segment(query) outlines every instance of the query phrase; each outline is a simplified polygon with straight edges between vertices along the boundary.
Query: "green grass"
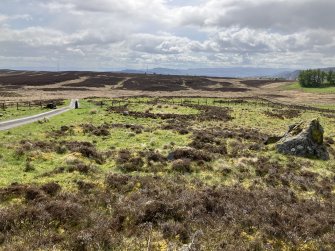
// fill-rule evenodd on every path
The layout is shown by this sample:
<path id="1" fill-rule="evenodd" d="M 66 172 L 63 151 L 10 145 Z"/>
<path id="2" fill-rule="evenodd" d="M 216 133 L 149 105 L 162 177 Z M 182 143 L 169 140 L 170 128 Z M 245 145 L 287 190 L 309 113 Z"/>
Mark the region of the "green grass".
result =
<path id="1" fill-rule="evenodd" d="M 24 108 L 22 107 L 18 109 L 13 107 L 11 107 L 4 110 L 0 111 L 0 121 L 4 121 L 19 118 L 29 116 L 41 113 L 48 111 L 47 110 L 39 107 L 30 107 L 32 108 L 24 107 Z"/>
<path id="2" fill-rule="evenodd" d="M 200 239 L 206 250 L 219 250 L 219 241 L 233 238 L 224 232 L 236 226 L 221 220 L 221 212 L 236 213 L 229 207 L 235 206 L 240 207 L 247 203 L 245 217 L 256 207 L 263 221 L 263 212 L 267 212 L 270 219 L 267 226 L 272 226 L 272 219 L 281 208 L 293 207 L 292 213 L 304 215 L 295 207 L 306 200 L 332 203 L 332 197 L 335 192 L 334 179 L 334 158 L 328 161 L 324 161 L 287 156 L 277 153 L 274 145 L 264 146 L 261 139 L 252 139 L 254 131 L 269 135 L 283 135 L 293 123 L 318 117 L 325 130 L 325 136 L 335 139 L 334 119 L 322 113 L 311 111 L 304 111 L 294 118 L 279 118 L 268 113 L 285 112 L 289 109 L 273 108 L 257 102 L 237 103 L 215 103 L 216 99 L 185 99 L 163 100 L 158 104 L 149 103 L 152 99 L 129 99 L 128 101 L 144 101 L 140 104 L 132 103 L 127 106 L 127 110 L 139 112 L 139 116 L 129 116 L 122 113 L 107 111 L 112 102 L 108 101 L 101 107 L 91 100 L 80 100 L 80 109 L 72 110 L 52 118 L 45 123 L 35 123 L 0 132 L 0 186 L 1 196 L 0 210 L 5 209 L 20 212 L 20 217 L 32 217 L 32 220 L 16 222 L 14 228 L 6 232 L 7 236 L 18 235 L 10 239 L 6 239 L 8 246 L 30 243 L 37 236 L 50 241 L 37 244 L 42 251 L 47 249 L 44 243 L 52 243 L 54 238 L 49 239 L 48 235 L 40 237 L 40 226 L 47 229 L 46 233 L 60 234 L 63 238 L 52 246 L 58 250 L 67 250 L 63 245 L 72 245 L 73 236 L 80 236 L 84 233 L 97 230 L 98 236 L 103 233 L 102 228 L 109 225 L 105 222 L 120 224 L 121 228 L 110 227 L 118 233 L 111 238 L 119 238 L 115 250 L 142 250 L 147 247 L 147 236 L 151 234 L 152 243 L 151 250 L 167 250 L 168 241 L 172 240 L 178 247 L 182 245 L 179 234 L 172 231 L 183 229 L 179 222 L 184 223 L 190 237 L 198 230 L 203 230 L 205 238 Z M 259 249 L 258 242 L 253 247 L 253 242 L 259 233 L 263 234 L 262 243 L 276 243 L 279 249 L 296 250 L 290 247 L 306 247 L 306 250 L 313 250 L 314 244 L 322 246 L 324 239 L 317 242 L 306 242 L 304 237 L 293 244 L 288 240 L 270 234 L 258 225 L 263 223 L 247 221 L 240 222 L 240 217 L 234 217 L 239 231 L 231 232 L 238 241 L 243 238 L 243 245 L 250 245 L 250 250 Z M 203 140 L 203 153 L 213 158 L 208 161 L 194 160 L 190 162 L 190 171 L 181 172 L 173 168 L 174 161 L 148 161 L 146 153 L 157 152 L 166 157 L 179 148 L 196 150 L 189 146 L 197 134 L 210 136 L 212 132 L 220 132 L 215 137 L 215 142 Z M 24 141 L 50 143 L 54 146 L 60 146 L 70 142 L 91 142 L 99 153 L 107 154 L 106 161 L 98 164 L 93 157 L 85 157 L 84 153 L 41 149 L 35 147 L 20 151 Z M 56 195 L 29 201 L 24 194 L 11 194 L 11 190 L 4 189 L 14 183 L 28 185 L 36 189 L 49 182 L 57 182 L 61 187 L 61 191 Z M 66 218 L 70 223 L 73 216 L 72 211 L 81 208 L 90 210 L 83 217 L 93 217 L 87 221 L 83 220 L 79 225 L 67 225 L 57 219 L 53 221 L 47 219 L 42 225 L 34 225 L 40 215 L 49 217 L 49 213 L 40 214 L 44 202 L 47 210 L 56 210 L 56 215 L 71 215 Z M 204 121 L 195 116 L 177 116 L 190 114 L 202 116 L 203 109 L 196 106 L 181 105 L 186 100 L 203 105 L 208 104 L 228 109 L 232 119 L 228 121 L 217 119 Z M 118 159 L 120 150 L 129 150 L 132 158 L 140 157 L 144 164 L 132 172 L 121 168 L 122 164 Z M 78 171 L 55 172 L 61 168 L 66 168 L 79 161 L 91 167 L 93 171 L 86 173 Z M 203 225 L 181 217 L 170 219 L 171 215 L 178 215 L 179 211 L 187 210 L 187 216 L 195 207 L 198 220 L 204 221 Z M 233 195 L 226 192 L 221 196 L 221 189 L 236 189 L 240 192 L 253 191 L 249 198 L 241 197 L 241 201 L 235 202 Z M 83 124 L 90 124 L 91 128 L 99 128 L 105 124 L 109 134 L 104 136 L 94 136 L 94 130 L 85 133 Z M 176 114 L 176 119 L 150 118 L 141 115 L 147 111 L 157 114 Z M 150 222 L 150 231 L 143 231 L 146 225 L 137 225 L 137 221 L 131 220 L 134 215 L 139 217 L 146 216 L 145 221 Z M 226 146 L 228 153 L 216 154 L 211 150 L 207 150 L 206 146 Z M 233 132 L 247 132 L 252 129 L 251 136 L 229 136 L 224 134 L 227 130 Z M 161 228 L 162 224 L 166 226 L 177 226 L 171 229 L 173 236 L 163 236 Z M 110 174 L 123 174 L 112 179 L 112 188 L 108 187 L 106 178 Z M 86 191 L 80 188 L 78 181 L 93 185 L 92 189 Z M 71 128 L 64 134 L 59 133 L 61 126 L 67 126 Z M 258 204 L 257 199 L 262 193 L 269 194 Z M 297 220 L 297 216 L 289 214 L 287 222 Z M 131 129 L 133 125 L 141 127 L 140 133 Z M 179 127 L 189 130 L 187 134 L 180 133 Z M 208 225 L 210 221 L 219 228 L 214 230 Z M 333 193 L 326 198 L 320 191 Z M 312 218 L 310 224 L 318 224 L 314 220 L 319 218 Z M 287 198 L 292 196 L 292 202 L 286 202 Z M 212 214 L 218 214 L 220 218 L 213 218 Z M 326 228 L 325 233 L 334 233 Z M 27 171 L 27 165 L 34 168 Z M 129 178 L 126 182 L 122 181 L 124 177 Z M 127 100 L 122 100 L 122 104 L 126 104 Z M 101 246 L 92 246 L 94 250 Z M 285 199 L 280 200 L 285 192 Z M 319 210 L 326 208 L 320 205 Z M 169 197 L 174 193 L 177 197 Z M 90 246 L 94 242 L 89 239 Z M 144 237 L 138 234 L 144 232 Z M 112 237 L 108 234 L 108 240 Z"/>
<path id="3" fill-rule="evenodd" d="M 59 141 L 85 141 L 94 143 L 99 151 L 130 149 L 135 152 L 137 151 L 156 150 L 166 155 L 173 149 L 187 146 L 191 141 L 192 134 L 182 135 L 172 130 L 162 130 L 161 126 L 166 122 L 159 119 L 141 118 L 106 112 L 106 106 L 100 107 L 91 102 L 81 100 L 81 109 L 73 110 L 55 117 L 45 124 L 34 123 L 0 133 L 0 146 L 1 156 L 0 161 L 2 172 L 0 179 L 0 186 L 6 186 L 14 182 L 25 183 L 37 182 L 44 183 L 51 180 L 56 180 L 66 187 L 73 188 L 73 181 L 79 178 L 88 179 L 83 175 L 76 173 L 69 173 L 57 175 L 53 178 L 47 177 L 39 177 L 43 174 L 51 171 L 56 167 L 65 166 L 66 160 L 74 154 L 72 153 L 59 154 L 53 153 L 44 153 L 36 151 L 24 156 L 17 156 L 15 152 L 21 140 L 26 139 L 33 141 L 49 141 L 48 132 L 59 129 L 63 125 L 73 126 L 73 135 L 64 136 L 53 140 Z M 316 112 L 303 112 L 299 117 L 291 119 L 278 119 L 266 116 L 265 112 L 272 109 L 257 103 L 252 106 L 248 103 L 240 104 L 215 104 L 232 109 L 233 119 L 227 122 L 213 121 L 206 121 L 201 123 L 194 121 L 193 128 L 202 129 L 218 127 L 254 129 L 270 135 L 282 135 L 292 123 L 319 117 L 325 129 L 325 136 L 335 136 L 335 130 L 332 120 Z M 111 129 L 108 137 L 95 136 L 83 133 L 80 124 L 90 123 L 97 126 L 105 123 L 122 124 L 132 124 L 144 126 L 145 130 L 139 134 L 133 133 L 130 129 L 122 128 Z M 148 104 L 129 104 L 128 110 L 143 112 L 151 108 L 151 113 L 198 114 L 200 111 L 195 108 L 173 104 L 152 105 Z M 195 177 L 205 177 L 209 183 L 233 183 L 238 181 L 233 177 L 226 177 L 216 176 L 215 172 L 196 172 Z M 112 170 L 118 172 L 115 161 L 111 160 L 101 165 L 97 165 L 100 171 L 94 175 L 95 179 L 102 181 L 105 174 Z M 216 166 L 222 161 L 233 166 L 236 165 L 236 159 L 219 158 L 212 164 Z M 34 171 L 28 173 L 23 171 L 27 162 L 27 158 L 32 158 L 31 164 L 35 167 Z M 95 163 L 79 155 L 75 156 L 87 163 Z M 254 152 L 255 156 L 261 156 L 263 152 Z M 208 99 L 207 103 L 213 103 L 214 99 Z M 246 180 L 246 184 L 251 182 Z"/>
<path id="4" fill-rule="evenodd" d="M 335 110 L 335 104 L 311 104 L 312 107 L 320 108 L 322 109 L 326 109 Z"/>
<path id="5" fill-rule="evenodd" d="M 290 84 L 282 87 L 283 90 L 298 90 L 306 92 L 315 93 L 325 93 L 323 94 L 331 93 L 331 94 L 335 93 L 335 87 L 333 86 L 328 87 L 312 88 L 301 87 L 299 83 L 297 82 Z"/>
<path id="6" fill-rule="evenodd" d="M 147 110 L 151 109 L 150 112 L 156 114 L 176 114 L 180 115 L 185 114 L 197 114 L 200 112 L 196 109 L 192 108 L 183 106 L 175 105 L 163 104 L 159 105 L 142 104 L 136 104 L 134 105 L 130 105 L 130 107 L 129 107 L 132 111 L 143 112 L 147 111 Z"/>
<path id="7" fill-rule="evenodd" d="M 28 116 L 30 116 L 46 112 L 51 110 L 47 109 L 46 109 L 39 106 L 31 106 L 30 108 L 27 106 L 20 106 L 18 110 L 17 107 L 12 106 L 10 107 L 9 107 L 4 110 L 1 109 L 0 112 L 0 121 L 4 121 L 9 120 L 16 119 Z M 64 105 L 57 107 L 59 108 L 67 106 L 70 104 L 70 100 L 66 100 L 64 103 Z"/>
<path id="8" fill-rule="evenodd" d="M 100 151 L 105 151 L 111 149 L 130 149 L 139 151 L 153 148 L 164 152 L 164 147 L 168 146 L 172 143 L 176 146 L 182 146 L 189 142 L 188 136 L 178 134 L 172 130 L 168 131 L 159 130 L 160 120 L 144 119 L 136 119 L 130 116 L 124 116 L 117 114 L 107 115 L 104 109 L 97 107 L 91 103 L 82 100 L 80 109 L 67 112 L 52 118 L 45 124 L 34 123 L 6 131 L 0 132 L 0 151 L 4 153 L 0 158 L 0 162 L 2 169 L 2 174 L 0 178 L 0 186 L 6 186 L 14 182 L 25 183 L 29 183 L 33 182 L 44 183 L 51 180 L 49 177 L 45 178 L 38 178 L 39 176 L 52 170 L 56 167 L 63 166 L 67 158 L 74 155 L 70 153 L 62 155 L 54 153 L 42 153 L 38 151 L 34 151 L 29 156 L 33 156 L 34 160 L 30 163 L 36 168 L 33 172 L 23 172 L 26 162 L 27 156 L 20 157 L 16 156 L 15 149 L 21 139 L 28 139 L 32 141 L 41 141 L 46 140 L 47 136 L 46 132 L 59 129 L 63 125 L 72 125 L 75 127 L 73 136 L 62 137 L 61 141 L 83 141 L 94 142 Z M 113 129 L 108 139 L 81 133 L 79 124 L 90 123 L 97 125 L 105 123 L 138 124 L 155 131 L 144 132 L 138 135 L 133 133 L 130 129 Z M 78 173 L 73 173 L 59 175 L 55 179 L 66 187 L 71 188 L 71 182 L 79 177 L 86 178 Z M 105 172 L 103 173 L 97 173 L 96 176 L 102 179 L 105 173 L 115 167 L 115 162 L 109 162 L 98 167 Z M 96 113 L 92 116 L 92 109 Z M 81 160 L 88 161 L 83 158 L 79 157 Z"/>

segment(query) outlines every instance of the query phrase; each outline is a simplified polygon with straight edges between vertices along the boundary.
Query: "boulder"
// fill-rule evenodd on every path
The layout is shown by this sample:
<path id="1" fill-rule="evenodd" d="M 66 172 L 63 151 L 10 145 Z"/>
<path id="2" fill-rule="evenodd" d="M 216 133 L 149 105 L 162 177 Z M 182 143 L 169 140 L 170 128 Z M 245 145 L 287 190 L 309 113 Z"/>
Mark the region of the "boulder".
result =
<path id="1" fill-rule="evenodd" d="M 323 137 L 324 131 L 318 119 L 314 119 L 308 122 L 302 122 L 290 126 L 288 132 L 277 142 L 276 148 L 279 153 L 292 155 L 311 158 L 315 158 L 325 160 L 329 160 L 329 155 L 323 141 Z"/>

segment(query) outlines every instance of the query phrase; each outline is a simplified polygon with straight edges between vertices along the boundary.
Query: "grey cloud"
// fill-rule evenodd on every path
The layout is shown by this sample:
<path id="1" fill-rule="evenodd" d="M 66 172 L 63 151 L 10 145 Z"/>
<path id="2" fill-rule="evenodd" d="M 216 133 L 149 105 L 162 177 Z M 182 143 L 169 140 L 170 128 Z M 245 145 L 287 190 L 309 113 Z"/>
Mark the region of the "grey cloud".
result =
<path id="1" fill-rule="evenodd" d="M 294 32 L 299 30 L 303 30 L 307 28 L 316 29 L 326 29 L 331 30 L 335 28 L 335 18 L 334 14 L 335 5 L 335 1 L 331 0 L 309 0 L 303 1 L 299 0 L 293 1 L 278 1 L 274 0 L 266 1 L 262 0 L 258 1 L 229 1 L 231 2 L 217 0 L 213 0 L 202 6 L 187 8 L 180 12 L 180 22 L 185 24 L 192 25 L 226 27 L 246 27 L 254 29 L 268 29 L 286 32 Z"/>
<path id="2" fill-rule="evenodd" d="M 16 58 L 18 62 L 30 62 L 35 65 L 38 60 L 47 65 L 47 59 L 61 58 L 65 62 L 74 64 L 90 66 L 94 65 L 143 67 L 143 65 L 181 67 L 244 65 L 277 66 L 291 66 L 316 64 L 325 65 L 335 64 L 335 17 L 333 13 L 335 2 L 328 0 L 206 0 L 167 1 L 163 0 L 93 0 L 89 1 L 77 0 L 10 0 L 2 0 L 0 4 L 0 57 L 11 62 Z"/>
<path id="3" fill-rule="evenodd" d="M 194 41 L 184 37 L 177 37 L 170 34 L 159 35 L 145 34 L 136 34 L 128 38 L 128 42 L 129 48 L 135 51 L 150 53 L 159 54 L 179 54 L 183 53 L 188 52 L 197 47 L 201 46 L 201 43 Z"/>

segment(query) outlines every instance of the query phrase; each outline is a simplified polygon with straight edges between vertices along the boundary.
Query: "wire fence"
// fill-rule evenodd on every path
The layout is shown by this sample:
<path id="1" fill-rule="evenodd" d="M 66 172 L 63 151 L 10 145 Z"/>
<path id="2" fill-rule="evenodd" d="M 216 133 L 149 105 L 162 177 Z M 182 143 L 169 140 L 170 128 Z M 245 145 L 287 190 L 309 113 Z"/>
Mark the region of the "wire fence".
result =
<path id="1" fill-rule="evenodd" d="M 0 110 L 2 110 L 4 111 L 8 109 L 13 109 L 13 108 L 17 110 L 24 109 L 29 109 L 36 108 L 38 107 L 42 109 L 47 106 L 52 104 L 54 106 L 64 105 L 64 100 L 56 99 L 54 100 L 48 100 L 28 101 L 15 101 L 17 102 L 9 101 L 4 101 L 0 102 Z"/>
<path id="2" fill-rule="evenodd" d="M 133 97 L 125 98 L 116 98 L 107 100 L 101 100 L 94 103 L 102 107 L 109 105 L 113 107 L 116 106 L 122 106 L 134 104 L 161 104 L 184 105 L 204 105 L 202 106 L 211 105 L 221 106 L 228 105 L 228 106 L 235 105 L 239 105 L 246 104 L 251 107 L 254 106 L 259 106 L 271 108 L 285 109 L 293 109 L 305 111 L 313 111 L 323 113 L 331 114 L 335 114 L 335 109 L 325 108 L 321 108 L 310 106 L 284 103 L 267 99 L 268 98 L 254 97 L 248 97 L 226 98 L 204 98 L 196 97 L 198 98 L 189 97 L 185 98 L 175 97 L 153 98 L 147 97 L 149 98 L 138 97 L 140 98 Z"/>

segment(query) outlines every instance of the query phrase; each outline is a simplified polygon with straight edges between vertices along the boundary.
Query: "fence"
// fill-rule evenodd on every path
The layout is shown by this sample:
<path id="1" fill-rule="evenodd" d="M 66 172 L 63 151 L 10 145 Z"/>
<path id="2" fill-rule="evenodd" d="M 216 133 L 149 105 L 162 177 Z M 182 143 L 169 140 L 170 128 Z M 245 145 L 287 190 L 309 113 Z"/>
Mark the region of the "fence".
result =
<path id="1" fill-rule="evenodd" d="M 14 108 L 18 110 L 21 108 L 26 108 L 30 109 L 34 107 L 40 107 L 41 109 L 47 105 L 48 104 L 52 103 L 57 105 L 61 105 L 64 104 L 64 100 L 41 100 L 37 101 L 19 101 L 15 102 L 11 101 L 0 101 L 0 109 L 3 110 Z"/>
<path id="2" fill-rule="evenodd" d="M 320 108 L 309 106 L 292 104 L 269 100 L 265 98 L 257 97 L 247 97 L 225 98 L 220 97 L 216 98 L 186 97 L 188 98 L 175 97 L 153 98 L 148 97 L 146 100 L 141 97 L 140 98 L 132 97 L 131 98 L 125 97 L 126 98 L 121 98 L 106 100 L 99 101 L 98 104 L 102 107 L 106 105 L 117 106 L 121 106 L 133 104 L 156 104 L 161 103 L 161 104 L 184 105 L 215 105 L 219 106 L 224 105 L 233 105 L 244 104 L 246 103 L 251 106 L 260 106 L 272 108 L 281 108 L 294 109 L 306 111 L 313 111 L 322 113 L 335 114 L 335 110 L 326 108 Z"/>

